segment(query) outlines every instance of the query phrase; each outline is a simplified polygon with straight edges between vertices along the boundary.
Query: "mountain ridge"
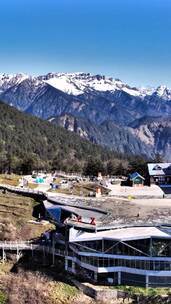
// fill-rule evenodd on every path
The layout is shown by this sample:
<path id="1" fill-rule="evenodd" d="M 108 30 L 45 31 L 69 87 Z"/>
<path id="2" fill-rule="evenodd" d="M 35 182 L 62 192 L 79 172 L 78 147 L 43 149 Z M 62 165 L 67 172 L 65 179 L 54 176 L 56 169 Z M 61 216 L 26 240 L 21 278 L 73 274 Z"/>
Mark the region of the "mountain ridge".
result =
<path id="1" fill-rule="evenodd" d="M 170 150 L 170 139 L 165 137 L 164 130 L 169 132 L 170 124 L 166 125 L 165 119 L 170 119 L 171 115 L 171 90 L 164 86 L 160 86 L 156 88 L 139 88 L 131 87 L 120 80 L 102 75 L 93 75 L 89 73 L 49 73 L 45 75 L 35 76 L 24 75 L 23 73 L 14 75 L 0 75 L 0 98 L 8 104 L 28 113 L 47 120 L 53 117 L 64 117 L 65 114 L 84 120 L 84 127 L 79 131 L 83 134 L 87 132 L 87 137 L 89 140 L 118 151 L 125 152 L 132 149 L 132 154 L 140 153 L 148 156 L 158 152 L 169 155 L 169 152 L 165 153 L 165 147 L 158 144 L 157 135 L 161 141 L 163 137 L 165 144 Z M 163 122 L 162 136 L 153 126 L 151 121 L 150 130 L 148 126 L 144 127 L 137 126 L 137 131 L 133 126 L 136 122 L 144 117 L 152 117 L 156 121 L 160 116 L 160 126 Z M 91 131 L 88 135 L 87 129 L 87 121 L 91 127 Z M 149 142 L 147 132 L 152 132 L 150 136 L 151 140 Z M 104 132 L 104 136 L 99 136 L 100 132 Z M 145 124 L 148 125 L 148 120 Z"/>

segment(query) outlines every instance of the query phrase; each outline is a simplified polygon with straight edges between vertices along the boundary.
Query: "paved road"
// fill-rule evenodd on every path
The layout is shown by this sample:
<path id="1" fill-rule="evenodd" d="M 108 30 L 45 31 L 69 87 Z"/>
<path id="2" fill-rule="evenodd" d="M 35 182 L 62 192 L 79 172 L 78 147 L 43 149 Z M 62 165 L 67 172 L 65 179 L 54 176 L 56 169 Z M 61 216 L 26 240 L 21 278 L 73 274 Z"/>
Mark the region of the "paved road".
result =
<path id="1" fill-rule="evenodd" d="M 38 184 L 38 187 L 37 185 L 36 190 L 41 191 L 47 193 L 48 189 L 49 191 L 50 185 L 51 184 L 45 183 L 41 183 L 43 184 Z"/>

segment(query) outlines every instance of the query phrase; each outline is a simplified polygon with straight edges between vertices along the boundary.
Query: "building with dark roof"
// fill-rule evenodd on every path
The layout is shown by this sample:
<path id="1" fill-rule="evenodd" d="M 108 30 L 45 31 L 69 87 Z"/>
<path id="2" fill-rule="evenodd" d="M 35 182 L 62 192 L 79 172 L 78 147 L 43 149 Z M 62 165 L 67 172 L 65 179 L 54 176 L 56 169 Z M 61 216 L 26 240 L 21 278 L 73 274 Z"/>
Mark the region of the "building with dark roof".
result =
<path id="1" fill-rule="evenodd" d="M 163 185 L 170 185 L 171 187 L 171 163 L 149 163 L 148 166 L 148 171 L 150 179 L 150 184 L 157 184 L 162 186 Z"/>
<path id="2" fill-rule="evenodd" d="M 139 172 L 135 172 L 131 174 L 130 174 L 127 179 L 126 181 L 121 181 L 121 186 L 128 186 L 133 187 L 144 186 L 145 178 L 138 173 Z"/>

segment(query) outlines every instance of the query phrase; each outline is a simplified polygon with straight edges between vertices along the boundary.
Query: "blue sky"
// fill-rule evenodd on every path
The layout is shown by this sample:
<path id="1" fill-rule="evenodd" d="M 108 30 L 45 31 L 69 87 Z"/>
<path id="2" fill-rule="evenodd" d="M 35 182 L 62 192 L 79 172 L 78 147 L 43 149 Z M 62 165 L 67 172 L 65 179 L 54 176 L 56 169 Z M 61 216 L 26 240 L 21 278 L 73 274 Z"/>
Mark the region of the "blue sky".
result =
<path id="1" fill-rule="evenodd" d="M 132 85 L 154 85 L 165 84 L 171 87 L 171 0 L 0 0 L 0 73 L 6 72 L 8 73 L 23 72 L 31 74 L 44 74 L 51 71 L 56 72 L 67 72 L 82 71 L 94 73 L 99 73 L 121 79 Z"/>

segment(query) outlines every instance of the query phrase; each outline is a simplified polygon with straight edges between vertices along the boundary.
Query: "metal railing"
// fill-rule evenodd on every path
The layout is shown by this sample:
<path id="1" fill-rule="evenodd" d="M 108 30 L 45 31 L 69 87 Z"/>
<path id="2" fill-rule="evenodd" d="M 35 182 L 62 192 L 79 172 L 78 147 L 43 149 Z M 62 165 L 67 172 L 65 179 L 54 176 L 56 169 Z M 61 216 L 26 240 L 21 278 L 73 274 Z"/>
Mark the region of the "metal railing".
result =
<path id="1" fill-rule="evenodd" d="M 34 244 L 29 241 L 0 241 L 0 249 L 12 250 L 16 250 L 21 249 L 19 250 L 29 249 L 33 249 L 38 246 Z"/>
<path id="2" fill-rule="evenodd" d="M 45 195 L 43 191 L 36 190 L 27 188 L 24 188 L 16 186 L 12 186 L 4 184 L 0 184 L 0 188 L 3 189 L 4 189 L 16 192 L 23 193 L 34 194 L 41 195 Z"/>
<path id="3" fill-rule="evenodd" d="M 32 250 L 43 251 L 47 253 L 53 254 L 61 256 L 65 256 L 65 250 L 59 249 L 52 246 L 41 244 L 35 244 L 29 241 L 0 241 L 0 249 L 7 250 L 15 250 L 13 251 L 22 250 Z"/>

